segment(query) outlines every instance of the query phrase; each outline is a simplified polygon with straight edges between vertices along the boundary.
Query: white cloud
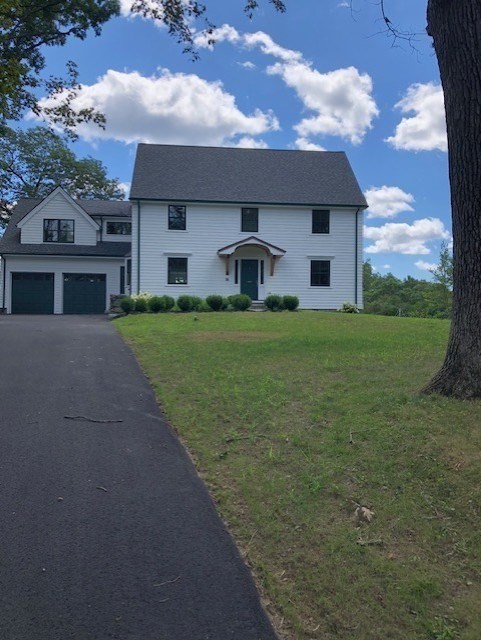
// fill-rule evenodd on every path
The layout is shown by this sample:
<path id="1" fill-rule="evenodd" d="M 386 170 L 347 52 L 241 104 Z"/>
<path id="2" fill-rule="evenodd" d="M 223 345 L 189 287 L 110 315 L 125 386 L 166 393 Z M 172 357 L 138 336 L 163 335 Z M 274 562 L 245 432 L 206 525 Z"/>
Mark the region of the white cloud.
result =
<path id="1" fill-rule="evenodd" d="M 278 75 L 288 87 L 294 90 L 306 109 L 314 114 L 301 120 L 294 128 L 300 139 L 307 139 L 311 136 L 326 135 L 338 136 L 358 145 L 372 126 L 373 119 L 378 116 L 379 111 L 372 95 L 373 86 L 371 77 L 367 74 L 362 74 L 353 66 L 323 73 L 312 67 L 311 63 L 304 58 L 301 52 L 285 48 L 279 45 L 265 32 L 239 34 L 237 30 L 229 25 L 223 25 L 212 34 L 216 42 L 227 41 L 235 45 L 250 48 L 259 48 L 263 54 L 272 56 L 278 60 L 266 69 L 269 75 Z M 194 40 L 198 47 L 210 47 L 208 33 L 199 33 Z"/>
<path id="2" fill-rule="evenodd" d="M 306 138 L 300 137 L 296 139 L 295 144 L 296 148 L 300 150 L 317 151 L 324 151 L 325 149 L 320 145 L 313 143 Z"/>
<path id="3" fill-rule="evenodd" d="M 415 151 L 424 150 L 436 150 L 447 151 L 447 142 L 443 91 L 441 86 L 433 83 L 414 84 L 409 87 L 404 98 L 395 105 L 403 114 L 407 114 L 396 127 L 395 134 L 385 140 L 398 149 L 411 150 Z"/>
<path id="4" fill-rule="evenodd" d="M 238 62 L 239 66 L 241 66 L 246 69 L 251 70 L 255 69 L 256 67 L 256 65 L 250 61 L 247 61 L 243 62 Z"/>
<path id="5" fill-rule="evenodd" d="M 255 139 L 248 136 L 244 136 L 239 139 L 233 146 L 240 148 L 247 148 L 264 149 L 268 148 L 268 144 L 264 140 L 260 139 Z"/>
<path id="6" fill-rule="evenodd" d="M 286 84 L 295 90 L 305 107 L 314 112 L 314 116 L 302 119 L 294 128 L 301 138 L 313 135 L 334 135 L 349 140 L 354 144 L 359 144 L 368 130 L 372 127 L 372 120 L 380 113 L 372 96 L 372 80 L 368 74 L 361 74 L 353 67 L 322 73 L 313 68 L 306 62 L 300 63 L 276 63 L 268 68 L 268 73 L 280 75 Z"/>
<path id="7" fill-rule="evenodd" d="M 235 28 L 227 24 L 225 24 L 220 27 L 215 29 L 210 33 L 207 31 L 202 31 L 195 34 L 193 38 L 194 45 L 198 48 L 207 48 L 211 50 L 213 49 L 215 43 L 219 43 L 225 41 L 229 41 L 232 45 L 241 41 L 241 36 Z"/>
<path id="8" fill-rule="evenodd" d="M 437 268 L 437 264 L 433 263 L 429 263 L 425 261 L 421 260 L 419 260 L 414 263 L 417 268 L 421 270 L 425 270 L 430 271 L 434 270 Z"/>
<path id="9" fill-rule="evenodd" d="M 81 124 L 76 131 L 84 140 L 94 140 L 99 138 L 120 140 L 127 143 L 138 142 L 207 145 L 233 145 L 238 136 L 255 136 L 280 128 L 274 113 L 256 110 L 248 116 L 237 107 L 234 96 L 225 91 L 221 82 L 209 82 L 194 74 L 172 73 L 165 68 L 158 75 L 145 77 L 136 72 L 126 73 L 110 70 L 93 85 L 83 85 L 72 106 L 77 109 L 92 107 L 106 115 L 107 123 L 105 131 L 94 125 Z M 40 100 L 42 106 L 51 105 L 55 98 L 51 97 Z"/>
<path id="10" fill-rule="evenodd" d="M 369 240 L 374 240 L 374 244 L 370 245 L 365 249 L 366 253 L 390 253 L 413 254 L 429 254 L 430 250 L 425 244 L 430 241 L 450 238 L 450 234 L 445 228 L 443 222 L 437 218 L 426 218 L 415 220 L 411 225 L 406 223 L 387 223 L 379 227 L 364 226 L 364 236 Z"/>
<path id="11" fill-rule="evenodd" d="M 405 192 L 398 187 L 390 187 L 385 185 L 381 187 L 372 187 L 364 192 L 369 208 L 366 218 L 370 219 L 375 218 L 393 218 L 399 213 L 406 211 L 414 211 L 410 203 L 414 203 L 414 198 L 412 194 Z"/>
<path id="12" fill-rule="evenodd" d="M 389 264 L 384 264 L 382 267 L 382 269 L 386 270 L 391 268 L 391 265 Z"/>

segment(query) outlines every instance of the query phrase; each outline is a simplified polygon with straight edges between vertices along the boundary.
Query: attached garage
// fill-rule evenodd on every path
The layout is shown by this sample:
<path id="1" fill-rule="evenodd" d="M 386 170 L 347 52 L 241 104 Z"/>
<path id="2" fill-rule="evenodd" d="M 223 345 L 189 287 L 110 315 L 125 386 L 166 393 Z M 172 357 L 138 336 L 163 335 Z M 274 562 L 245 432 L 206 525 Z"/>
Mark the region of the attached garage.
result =
<path id="1" fill-rule="evenodd" d="M 11 312 L 14 314 L 54 314 L 54 273 L 30 272 L 12 272 L 12 303 Z"/>
<path id="2" fill-rule="evenodd" d="M 106 274 L 67 273 L 63 273 L 63 314 L 101 314 L 105 313 L 106 307 Z"/>

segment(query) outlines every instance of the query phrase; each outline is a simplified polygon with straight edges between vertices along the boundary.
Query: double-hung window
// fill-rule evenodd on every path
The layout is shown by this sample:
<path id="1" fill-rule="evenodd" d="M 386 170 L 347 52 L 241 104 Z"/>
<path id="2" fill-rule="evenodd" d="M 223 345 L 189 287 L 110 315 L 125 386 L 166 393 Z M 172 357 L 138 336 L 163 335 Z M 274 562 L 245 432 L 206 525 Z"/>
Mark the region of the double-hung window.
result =
<path id="1" fill-rule="evenodd" d="M 258 208 L 242 208 L 241 215 L 241 232 L 258 232 L 258 222 L 259 212 Z"/>
<path id="2" fill-rule="evenodd" d="M 311 286 L 321 286 L 330 287 L 330 260 L 311 260 Z"/>
<path id="3" fill-rule="evenodd" d="M 168 257 L 168 284 L 182 285 L 186 285 L 188 282 L 188 259 L 180 257 Z"/>
<path id="4" fill-rule="evenodd" d="M 168 230 L 186 230 L 186 207 L 181 205 L 169 205 L 168 210 Z"/>
<path id="5" fill-rule="evenodd" d="M 44 219 L 43 234 L 43 242 L 56 243 L 74 243 L 74 228 L 75 224 L 74 220 L 68 219 Z"/>
<path id="6" fill-rule="evenodd" d="M 312 234 L 329 234 L 330 230 L 330 210 L 323 210 L 317 209 L 312 211 Z"/>

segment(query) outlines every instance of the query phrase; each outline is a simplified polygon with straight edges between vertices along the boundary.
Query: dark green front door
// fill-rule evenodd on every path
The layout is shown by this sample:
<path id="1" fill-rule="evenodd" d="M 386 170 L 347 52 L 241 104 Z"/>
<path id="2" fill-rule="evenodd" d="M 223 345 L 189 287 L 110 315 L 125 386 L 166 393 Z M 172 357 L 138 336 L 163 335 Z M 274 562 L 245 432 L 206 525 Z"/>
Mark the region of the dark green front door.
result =
<path id="1" fill-rule="evenodd" d="M 241 288 L 240 286 L 241 293 L 246 294 L 253 300 L 258 300 L 258 260 L 244 259 L 241 262 Z"/>
<path id="2" fill-rule="evenodd" d="M 105 274 L 69 274 L 63 274 L 64 285 L 63 288 L 63 314 L 96 314 L 105 313 L 106 307 L 106 278 Z"/>
<path id="3" fill-rule="evenodd" d="M 12 308 L 11 312 L 14 314 L 53 314 L 54 308 L 54 273 L 14 272 L 12 275 Z"/>

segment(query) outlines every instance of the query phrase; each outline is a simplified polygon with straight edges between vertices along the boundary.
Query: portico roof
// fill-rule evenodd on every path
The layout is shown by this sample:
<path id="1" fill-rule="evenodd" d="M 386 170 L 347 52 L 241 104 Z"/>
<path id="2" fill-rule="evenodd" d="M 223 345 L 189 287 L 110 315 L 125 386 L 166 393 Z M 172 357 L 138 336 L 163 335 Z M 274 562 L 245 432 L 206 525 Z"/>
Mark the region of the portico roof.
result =
<path id="1" fill-rule="evenodd" d="M 287 252 L 283 249 L 265 241 L 255 236 L 251 236 L 244 239 L 233 243 L 219 249 L 217 252 L 220 256 L 230 256 L 238 249 L 242 247 L 257 247 L 265 251 L 267 255 L 281 257 Z"/>

